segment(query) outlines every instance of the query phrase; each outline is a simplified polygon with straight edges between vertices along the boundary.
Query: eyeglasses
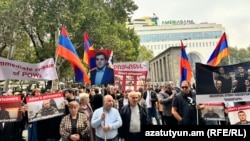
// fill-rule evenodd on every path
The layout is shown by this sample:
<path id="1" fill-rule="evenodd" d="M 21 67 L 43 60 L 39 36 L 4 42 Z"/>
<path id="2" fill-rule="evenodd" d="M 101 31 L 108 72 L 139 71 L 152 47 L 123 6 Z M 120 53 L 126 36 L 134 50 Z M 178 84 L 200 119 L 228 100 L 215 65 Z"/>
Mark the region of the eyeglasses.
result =
<path id="1" fill-rule="evenodd" d="M 188 86 L 183 86 L 180 88 L 184 89 L 188 89 Z"/>
<path id="2" fill-rule="evenodd" d="M 103 58 L 96 58 L 97 61 L 101 60 L 102 61 L 105 59 Z"/>

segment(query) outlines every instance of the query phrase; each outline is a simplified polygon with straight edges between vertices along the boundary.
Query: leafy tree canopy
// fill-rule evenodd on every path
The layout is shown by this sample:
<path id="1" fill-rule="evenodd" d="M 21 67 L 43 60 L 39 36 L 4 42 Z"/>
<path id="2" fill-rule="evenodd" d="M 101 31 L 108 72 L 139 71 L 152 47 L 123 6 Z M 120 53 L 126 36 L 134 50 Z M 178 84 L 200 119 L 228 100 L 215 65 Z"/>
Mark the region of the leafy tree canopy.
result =
<path id="1" fill-rule="evenodd" d="M 31 0 L 26 1 L 8 0 L 0 1 L 0 14 L 1 18 L 0 27 L 1 36 L 0 41 L 0 55 L 6 58 L 11 47 L 15 49 L 13 55 L 9 58 L 27 62 L 40 62 L 48 58 L 55 57 L 55 51 L 59 36 L 61 26 L 65 26 L 69 34 L 71 40 L 78 52 L 80 59 L 83 58 L 83 32 L 86 31 L 89 35 L 91 41 L 96 49 L 112 49 L 114 52 L 114 58 L 115 62 L 126 61 L 136 61 L 139 50 L 139 37 L 135 34 L 134 30 L 127 29 L 125 23 L 138 7 L 133 0 L 51 0 Z M 65 68 L 68 65 L 67 69 L 71 69 L 69 63 L 58 56 L 57 67 L 59 78 L 64 77 L 68 77 Z M 60 74 L 64 74 L 61 77 Z"/>

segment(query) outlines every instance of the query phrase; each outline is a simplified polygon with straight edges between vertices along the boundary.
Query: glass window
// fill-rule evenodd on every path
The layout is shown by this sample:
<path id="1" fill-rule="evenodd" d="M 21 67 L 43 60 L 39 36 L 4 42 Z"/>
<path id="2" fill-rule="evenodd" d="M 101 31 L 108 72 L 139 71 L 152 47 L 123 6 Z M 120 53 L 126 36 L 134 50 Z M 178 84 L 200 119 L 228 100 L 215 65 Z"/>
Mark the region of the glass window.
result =
<path id="1" fill-rule="evenodd" d="M 200 39 L 213 39 L 222 35 L 222 31 L 207 31 L 205 32 L 198 32 L 180 33 L 172 33 L 154 34 L 147 34 L 139 35 L 142 43 L 145 42 L 151 42 L 168 41 L 178 41 L 182 39 L 187 39 L 191 40 Z M 139 34 L 144 32 L 148 32 L 149 30 L 146 30 L 144 31 L 137 32 Z M 154 30 L 150 30 L 151 31 L 153 31 Z"/>

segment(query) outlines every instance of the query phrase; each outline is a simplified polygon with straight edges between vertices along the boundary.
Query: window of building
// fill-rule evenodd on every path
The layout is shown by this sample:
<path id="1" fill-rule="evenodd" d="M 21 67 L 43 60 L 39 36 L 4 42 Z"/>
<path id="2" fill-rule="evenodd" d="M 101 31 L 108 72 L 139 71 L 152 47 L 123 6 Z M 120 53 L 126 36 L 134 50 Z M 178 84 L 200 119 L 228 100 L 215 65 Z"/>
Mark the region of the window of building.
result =
<path id="1" fill-rule="evenodd" d="M 222 31 L 207 31 L 199 32 L 181 33 L 172 33 L 154 34 L 141 34 L 150 31 L 157 31 L 155 30 L 141 30 L 139 31 L 135 29 L 137 33 L 140 37 L 141 43 L 148 42 L 152 42 L 169 41 L 179 41 L 181 39 L 188 39 L 192 40 L 199 39 L 214 39 L 216 37 L 220 37 L 222 35 Z M 163 29 L 163 31 L 166 30 L 168 29 Z"/>

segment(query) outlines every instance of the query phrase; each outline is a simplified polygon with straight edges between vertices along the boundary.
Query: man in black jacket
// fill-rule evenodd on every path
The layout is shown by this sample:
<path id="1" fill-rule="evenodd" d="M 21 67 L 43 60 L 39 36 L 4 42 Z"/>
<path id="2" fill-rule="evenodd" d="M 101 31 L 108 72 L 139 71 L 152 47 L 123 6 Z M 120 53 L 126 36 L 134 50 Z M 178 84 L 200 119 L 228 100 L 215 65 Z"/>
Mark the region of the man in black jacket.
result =
<path id="1" fill-rule="evenodd" d="M 119 129 L 119 135 L 121 139 L 121 141 L 141 141 L 142 139 L 141 134 L 142 128 L 144 125 L 148 125 L 149 123 L 147 116 L 146 109 L 142 107 L 138 104 L 139 92 L 131 91 L 128 96 L 129 100 L 129 104 L 122 107 L 121 111 L 120 109 L 120 113 L 122 120 L 123 124 L 122 125 Z"/>
<path id="2" fill-rule="evenodd" d="M 154 117 L 156 119 L 157 125 L 161 125 L 160 120 L 158 114 L 158 112 L 156 106 L 156 102 L 158 102 L 158 100 L 157 93 L 153 90 L 152 86 L 148 86 L 147 90 L 144 93 L 143 97 L 145 101 L 147 109 L 148 117 L 151 124 L 152 125 L 153 125 L 152 118 Z"/>
<path id="3" fill-rule="evenodd" d="M 10 115 L 8 111 L 7 111 L 2 107 L 0 107 L 0 122 L 1 120 L 0 125 L 0 141 L 22 141 L 22 137 L 21 134 L 22 130 L 21 129 L 21 123 L 20 121 L 12 122 L 4 122 L 4 120 L 6 120 L 10 119 Z"/>
<path id="4" fill-rule="evenodd" d="M 93 97 L 92 105 L 93 103 L 92 107 L 93 111 L 94 111 L 99 108 L 103 106 L 103 95 L 105 94 L 100 93 L 99 89 L 97 88 L 94 89 L 95 95 Z"/>
<path id="5" fill-rule="evenodd" d="M 131 92 L 131 89 L 126 90 L 123 94 L 123 95 L 118 101 L 119 109 L 118 107 L 119 112 L 122 108 L 122 107 L 128 104 L 128 93 Z"/>

